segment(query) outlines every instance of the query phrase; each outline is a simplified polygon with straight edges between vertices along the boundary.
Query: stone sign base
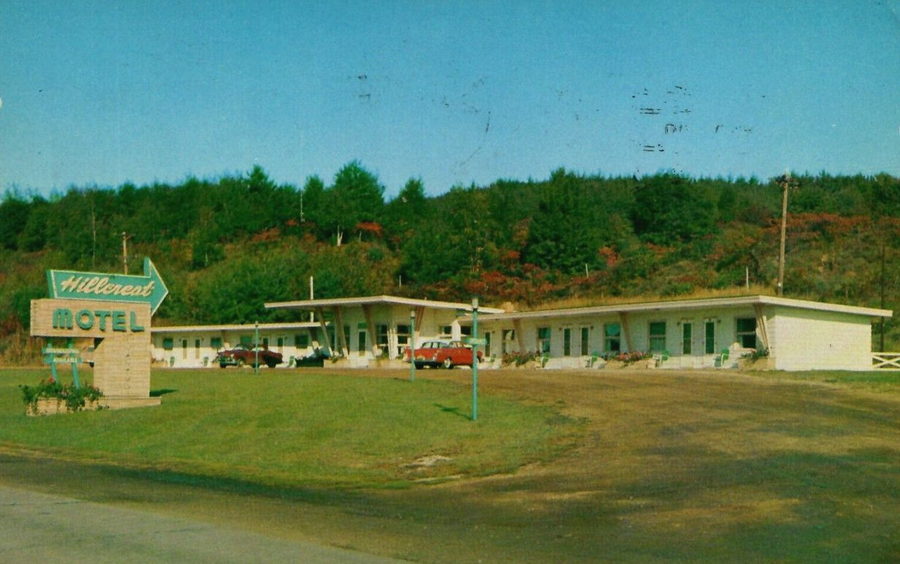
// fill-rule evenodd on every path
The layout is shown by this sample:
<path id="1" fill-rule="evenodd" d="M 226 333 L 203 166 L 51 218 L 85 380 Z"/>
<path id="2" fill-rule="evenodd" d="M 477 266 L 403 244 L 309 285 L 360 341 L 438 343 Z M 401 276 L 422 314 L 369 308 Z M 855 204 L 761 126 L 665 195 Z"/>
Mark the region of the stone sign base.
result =
<path id="1" fill-rule="evenodd" d="M 96 402 L 88 402 L 80 411 L 93 411 L 101 409 L 121 409 L 157 406 L 161 405 L 161 398 L 157 397 L 140 398 L 128 397 L 102 397 Z M 38 398 L 34 411 L 29 407 L 26 408 L 26 415 L 31 416 L 53 415 L 63 413 L 70 413 L 64 400 L 53 398 Z"/>
<path id="2" fill-rule="evenodd" d="M 118 397 L 112 396 L 110 397 L 102 397 L 99 401 L 104 408 L 111 409 L 121 409 L 158 406 L 161 405 L 161 397 Z"/>

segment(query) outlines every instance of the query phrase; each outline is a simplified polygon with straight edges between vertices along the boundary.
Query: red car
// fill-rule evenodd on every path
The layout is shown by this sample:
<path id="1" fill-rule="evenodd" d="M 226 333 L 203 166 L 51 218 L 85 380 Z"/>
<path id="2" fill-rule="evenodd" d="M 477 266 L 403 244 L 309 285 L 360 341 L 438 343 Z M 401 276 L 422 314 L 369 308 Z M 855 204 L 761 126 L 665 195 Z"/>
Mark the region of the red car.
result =
<path id="1" fill-rule="evenodd" d="M 225 350 L 218 352 L 215 361 L 222 368 L 229 366 L 236 366 L 240 367 L 245 365 L 256 366 L 257 360 L 260 365 L 264 364 L 272 369 L 277 365 L 282 363 L 283 359 L 280 353 L 263 348 L 249 349 L 243 346 L 239 345 L 230 350 Z"/>
<path id="2" fill-rule="evenodd" d="M 423 343 L 421 347 L 415 349 L 415 366 L 419 368 L 425 366 L 436 367 L 442 366 L 449 369 L 457 365 L 472 366 L 473 360 L 473 351 L 469 346 L 459 341 L 430 340 Z M 409 349 L 406 349 L 405 360 L 409 362 Z M 483 357 L 482 352 L 478 351 L 479 362 Z"/>

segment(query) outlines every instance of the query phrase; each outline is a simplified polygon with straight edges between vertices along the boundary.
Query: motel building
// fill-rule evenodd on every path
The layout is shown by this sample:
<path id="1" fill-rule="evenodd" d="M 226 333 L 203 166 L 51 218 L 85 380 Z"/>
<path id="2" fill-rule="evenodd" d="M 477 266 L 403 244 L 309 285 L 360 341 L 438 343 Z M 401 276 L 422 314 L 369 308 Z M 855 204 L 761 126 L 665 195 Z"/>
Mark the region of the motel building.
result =
<path id="1" fill-rule="evenodd" d="M 869 370 L 873 368 L 872 322 L 893 315 L 887 310 L 758 295 L 724 298 L 678 300 L 518 312 L 486 307 L 478 308 L 478 336 L 484 339 L 482 368 L 499 368 L 512 357 L 530 352 L 542 368 L 600 368 L 616 364 L 616 356 L 637 352 L 647 355 L 642 365 L 661 368 L 737 368 L 750 353 L 766 351 L 757 367 L 779 370 Z M 213 366 L 217 351 L 243 345 L 250 348 L 257 338 L 260 345 L 283 354 L 285 368 L 317 350 L 330 354 L 324 367 L 405 367 L 402 357 L 414 338 L 417 345 L 429 339 L 464 340 L 472 334 L 473 304 L 382 296 L 373 296 L 266 303 L 266 308 L 295 311 L 297 322 L 252 324 L 152 327 L 152 357 L 157 365 L 190 368 Z"/>

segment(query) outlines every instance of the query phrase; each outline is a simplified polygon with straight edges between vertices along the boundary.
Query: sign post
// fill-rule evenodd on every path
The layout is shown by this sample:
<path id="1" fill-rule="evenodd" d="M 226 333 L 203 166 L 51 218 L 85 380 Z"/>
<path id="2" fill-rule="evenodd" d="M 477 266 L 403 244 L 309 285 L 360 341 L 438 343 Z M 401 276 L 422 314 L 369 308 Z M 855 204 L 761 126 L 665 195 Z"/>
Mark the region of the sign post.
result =
<path id="1" fill-rule="evenodd" d="M 415 328 L 416 314 L 414 309 L 410 309 L 410 362 L 411 366 L 410 371 L 410 381 L 415 382 L 416 367 L 415 362 L 415 351 L 416 347 L 415 334 Z"/>
<path id="2" fill-rule="evenodd" d="M 255 324 L 254 337 L 254 353 L 255 357 L 254 362 L 254 375 L 258 376 L 259 372 L 259 325 L 258 320 Z"/>
<path id="3" fill-rule="evenodd" d="M 473 356 L 472 363 L 472 420 L 477 422 L 478 402 L 478 358 L 477 354 L 478 340 L 478 297 L 472 299 L 472 314 L 473 318 L 472 335 L 472 352 Z"/>

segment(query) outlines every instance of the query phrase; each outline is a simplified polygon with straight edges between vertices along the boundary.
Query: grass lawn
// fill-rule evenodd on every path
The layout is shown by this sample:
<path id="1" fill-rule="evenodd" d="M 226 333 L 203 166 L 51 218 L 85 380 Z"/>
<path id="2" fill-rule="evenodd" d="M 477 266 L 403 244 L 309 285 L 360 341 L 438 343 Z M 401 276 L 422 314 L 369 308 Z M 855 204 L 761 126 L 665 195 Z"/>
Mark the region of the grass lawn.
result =
<path id="1" fill-rule="evenodd" d="M 153 389 L 164 393 L 162 407 L 26 419 L 16 385 L 35 382 L 44 372 L 0 371 L 0 448 L 0 482 L 44 487 L 86 498 L 193 516 L 285 538 L 301 538 L 414 561 L 439 562 L 514 561 L 518 562 L 687 561 L 900 562 L 900 378 L 890 373 L 768 373 L 601 370 L 483 372 L 478 423 L 468 422 L 470 372 L 462 370 L 423 371 L 414 385 L 397 373 L 263 371 L 257 379 L 248 371 L 154 371 Z M 73 459 L 104 460 L 110 464 L 79 464 L 14 454 L 21 446 Z M 452 459 L 432 467 L 408 466 L 428 454 Z"/>
<path id="2" fill-rule="evenodd" d="M 64 416 L 24 417 L 19 384 L 36 384 L 47 371 L 0 370 L 0 444 L 24 446 L 61 456 L 85 460 L 111 460 L 134 467 L 233 479 L 273 486 L 352 487 L 394 487 L 456 475 L 476 476 L 511 471 L 524 464 L 550 458 L 579 426 L 551 409 L 492 397 L 481 398 L 479 422 L 469 421 L 470 391 L 457 383 L 423 380 L 413 383 L 397 378 L 374 378 L 357 375 L 263 370 L 258 377 L 249 370 L 155 371 L 152 378 L 153 393 L 163 395 L 161 407 L 80 413 Z"/>

